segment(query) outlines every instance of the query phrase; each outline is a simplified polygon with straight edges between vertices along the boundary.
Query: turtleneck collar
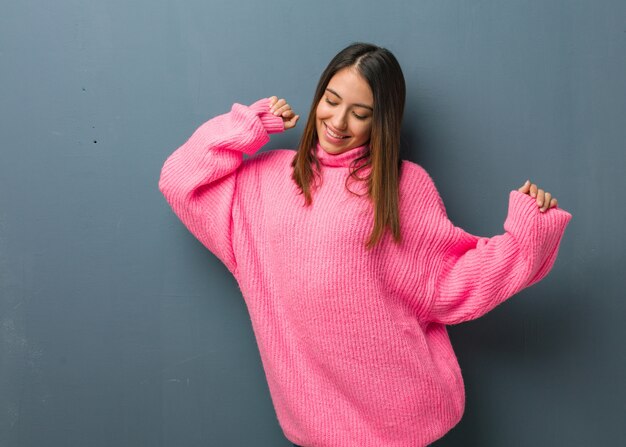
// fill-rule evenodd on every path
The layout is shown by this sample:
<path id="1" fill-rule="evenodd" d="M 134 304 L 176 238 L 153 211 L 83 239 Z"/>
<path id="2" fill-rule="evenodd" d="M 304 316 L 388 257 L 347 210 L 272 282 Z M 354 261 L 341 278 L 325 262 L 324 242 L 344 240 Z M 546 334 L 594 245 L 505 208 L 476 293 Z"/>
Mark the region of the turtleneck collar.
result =
<path id="1" fill-rule="evenodd" d="M 316 145 L 316 155 L 322 165 L 334 167 L 349 167 L 352 161 L 359 157 L 368 151 L 369 148 L 367 144 L 353 148 L 339 154 L 332 154 L 325 151 L 318 141 Z"/>

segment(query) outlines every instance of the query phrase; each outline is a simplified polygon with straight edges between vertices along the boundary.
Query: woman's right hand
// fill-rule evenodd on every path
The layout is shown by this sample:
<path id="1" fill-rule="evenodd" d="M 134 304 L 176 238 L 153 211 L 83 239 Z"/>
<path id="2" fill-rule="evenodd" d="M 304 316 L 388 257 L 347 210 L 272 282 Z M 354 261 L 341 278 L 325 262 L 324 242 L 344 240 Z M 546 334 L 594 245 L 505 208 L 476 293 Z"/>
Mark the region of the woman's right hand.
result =
<path id="1" fill-rule="evenodd" d="M 270 98 L 270 112 L 282 118 L 285 130 L 293 128 L 296 124 L 300 116 L 299 115 L 295 115 L 289 104 L 283 99 L 278 99 L 275 95 Z"/>

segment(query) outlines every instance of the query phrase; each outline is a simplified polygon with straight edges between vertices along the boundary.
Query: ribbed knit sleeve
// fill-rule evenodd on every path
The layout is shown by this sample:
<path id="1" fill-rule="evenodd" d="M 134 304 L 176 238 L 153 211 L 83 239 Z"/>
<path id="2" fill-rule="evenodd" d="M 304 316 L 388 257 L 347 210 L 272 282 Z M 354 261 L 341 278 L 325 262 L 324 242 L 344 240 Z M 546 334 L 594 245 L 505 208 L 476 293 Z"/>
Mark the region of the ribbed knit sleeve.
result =
<path id="1" fill-rule="evenodd" d="M 435 298 L 430 309 L 428 320 L 450 325 L 480 317 L 513 295 L 544 278 L 553 266 L 564 231 L 572 217 L 570 213 L 560 208 L 550 208 L 544 212 L 540 211 L 535 198 L 513 189 L 509 195 L 508 214 L 504 224 L 504 233 L 489 238 L 474 236 L 455 226 L 448 220 L 440 200 L 441 224 L 440 270 L 436 281 Z"/>
<path id="2" fill-rule="evenodd" d="M 202 124 L 191 136 L 188 140 L 167 158 L 162 168 L 159 183 L 159 188 L 174 212 L 194 236 L 223 262 L 233 274 L 236 269 L 236 262 L 232 246 L 232 214 L 233 200 L 237 186 L 237 171 L 243 160 L 243 154 L 252 155 L 269 141 L 269 134 L 284 131 L 283 119 L 269 112 L 269 98 L 263 98 L 249 106 L 234 103 L 230 112 L 215 117 Z"/>

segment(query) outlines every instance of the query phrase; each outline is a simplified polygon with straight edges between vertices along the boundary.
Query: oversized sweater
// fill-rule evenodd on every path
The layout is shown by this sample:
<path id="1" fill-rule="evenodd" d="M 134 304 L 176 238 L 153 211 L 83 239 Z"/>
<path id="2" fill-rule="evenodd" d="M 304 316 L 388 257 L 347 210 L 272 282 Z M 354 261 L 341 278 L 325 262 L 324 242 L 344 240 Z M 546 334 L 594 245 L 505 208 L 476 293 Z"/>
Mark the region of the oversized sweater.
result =
<path id="1" fill-rule="evenodd" d="M 304 206 L 304 197 L 291 177 L 294 150 L 282 149 L 258 152 L 274 133 L 284 131 L 282 119 L 270 113 L 268 97 L 248 106 L 235 103 L 230 111 L 206 121 L 163 164 L 158 187 L 178 217 L 198 240 L 220 259 L 236 279 L 248 309 L 278 421 L 288 440 L 306 447 L 412 447 L 426 445 L 441 437 L 460 421 L 465 407 L 464 381 L 445 326 L 476 319 L 521 290 L 546 277 L 556 258 L 558 248 L 571 214 L 557 207 L 541 213 L 533 197 L 515 190 L 510 191 L 504 233 L 488 238 L 470 234 L 451 223 L 431 177 L 419 164 L 402 160 L 399 183 L 399 212 L 402 241 L 397 245 L 389 231 L 371 251 L 364 246 L 373 226 L 373 209 L 366 195 L 358 196 L 345 189 L 350 162 L 367 150 L 367 146 L 356 147 L 338 155 L 328 154 L 318 143 L 314 149 L 321 162 L 322 184 L 314 190 L 312 206 Z M 356 184 L 347 184 L 354 192 L 365 191 Z"/>

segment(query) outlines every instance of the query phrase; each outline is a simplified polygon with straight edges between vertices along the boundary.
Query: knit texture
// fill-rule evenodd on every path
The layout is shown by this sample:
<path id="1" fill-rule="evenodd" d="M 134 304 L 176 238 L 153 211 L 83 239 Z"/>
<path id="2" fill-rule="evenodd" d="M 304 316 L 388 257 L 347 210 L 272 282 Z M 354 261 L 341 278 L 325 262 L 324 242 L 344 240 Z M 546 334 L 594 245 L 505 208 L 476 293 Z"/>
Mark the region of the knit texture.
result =
<path id="1" fill-rule="evenodd" d="M 489 238 L 474 236 L 451 223 L 432 179 L 422 167 L 410 161 L 401 161 L 399 207 L 402 242 L 396 245 L 388 231 L 378 245 L 368 252 L 364 244 L 373 227 L 373 211 L 368 198 L 350 193 L 345 185 L 350 163 L 368 149 L 365 145 L 337 155 L 327 154 L 318 144 L 315 149 L 321 163 L 322 183 L 313 193 L 313 206 L 305 207 L 303 196 L 291 178 L 294 150 L 257 151 L 269 141 L 269 134 L 284 131 L 282 119 L 270 113 L 268 97 L 247 106 L 235 103 L 230 111 L 203 123 L 180 148 L 169 156 L 162 167 L 159 188 L 178 217 L 206 248 L 220 259 L 237 280 L 248 309 L 278 420 L 287 438 L 298 445 L 321 447 L 414 447 L 433 443 L 458 423 L 464 411 L 465 395 L 461 372 L 445 326 L 476 319 L 521 290 L 544 278 L 553 266 L 560 242 L 572 214 L 556 207 L 541 213 L 533 197 L 512 189 L 503 233 Z M 365 192 L 362 182 L 347 184 L 354 192 Z"/>

